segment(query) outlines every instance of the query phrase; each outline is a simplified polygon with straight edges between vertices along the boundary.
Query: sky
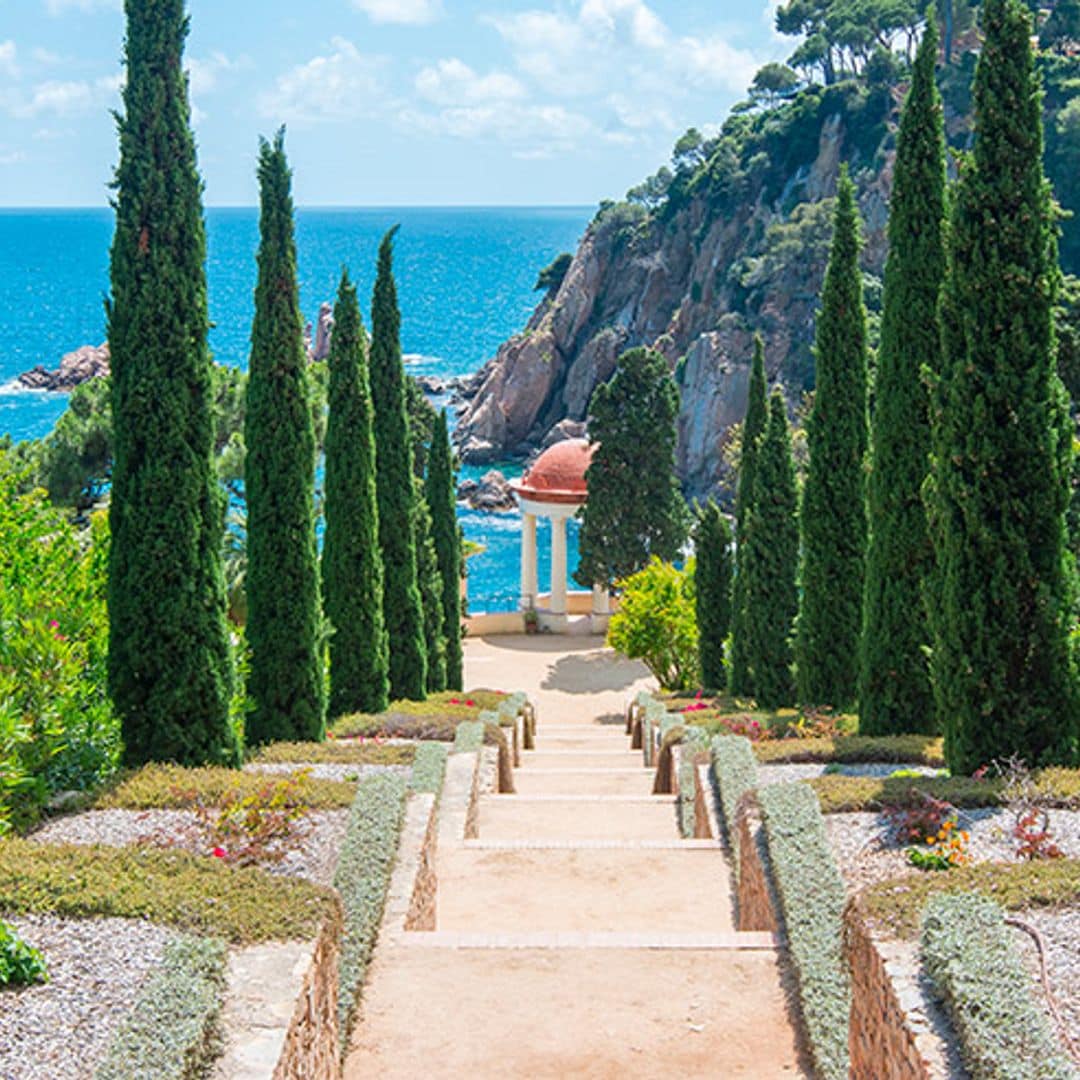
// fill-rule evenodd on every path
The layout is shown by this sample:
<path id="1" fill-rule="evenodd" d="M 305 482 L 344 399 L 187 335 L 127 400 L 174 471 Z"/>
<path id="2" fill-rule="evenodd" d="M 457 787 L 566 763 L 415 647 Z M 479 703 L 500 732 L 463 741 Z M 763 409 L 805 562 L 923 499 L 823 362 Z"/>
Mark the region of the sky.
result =
<path id="1" fill-rule="evenodd" d="M 771 29 L 776 0 L 298 0 L 189 0 L 191 31 L 186 55 L 200 162 L 209 205 L 255 205 L 257 139 L 285 124 L 299 205 L 590 205 L 625 192 L 665 161 L 676 138 L 689 127 L 716 128 L 762 63 L 787 55 L 793 47 Z M 112 110 L 121 105 L 123 0 L 0 0 L 0 206 L 104 206 L 117 152 Z"/>

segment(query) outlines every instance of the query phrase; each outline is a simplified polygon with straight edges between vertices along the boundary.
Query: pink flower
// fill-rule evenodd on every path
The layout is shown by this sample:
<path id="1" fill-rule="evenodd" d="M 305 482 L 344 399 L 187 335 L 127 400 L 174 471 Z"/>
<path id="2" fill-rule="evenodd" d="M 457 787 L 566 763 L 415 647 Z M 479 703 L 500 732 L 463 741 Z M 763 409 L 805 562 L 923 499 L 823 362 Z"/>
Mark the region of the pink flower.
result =
<path id="1" fill-rule="evenodd" d="M 212 852 L 212 856 L 218 859 L 222 859 L 226 858 L 227 854 L 226 850 L 221 847 L 215 847 Z"/>
<path id="2" fill-rule="evenodd" d="M 48 625 L 50 629 L 54 629 L 54 630 L 59 628 L 59 622 L 55 620 L 51 620 Z"/>
<path id="3" fill-rule="evenodd" d="M 972 773 L 972 778 L 976 780 L 980 780 L 984 779 L 988 772 L 989 767 L 986 765 L 982 765 Z"/>

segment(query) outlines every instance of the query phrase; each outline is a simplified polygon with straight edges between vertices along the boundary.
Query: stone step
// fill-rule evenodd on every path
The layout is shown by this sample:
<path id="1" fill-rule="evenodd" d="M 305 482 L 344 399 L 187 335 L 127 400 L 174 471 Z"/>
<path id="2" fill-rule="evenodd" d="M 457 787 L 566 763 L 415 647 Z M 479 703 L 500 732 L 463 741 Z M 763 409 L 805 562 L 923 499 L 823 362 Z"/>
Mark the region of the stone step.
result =
<path id="1" fill-rule="evenodd" d="M 461 849 L 440 852 L 436 928 L 441 932 L 627 932 L 654 935 L 662 931 L 682 932 L 691 927 L 709 937 L 734 931 L 729 875 L 723 855 L 715 850 L 675 848 L 635 849 L 592 848 L 550 849 Z"/>
<path id="2" fill-rule="evenodd" d="M 653 785 L 653 773 L 639 767 L 628 769 L 543 769 L 523 768 L 515 772 L 515 789 L 520 794 L 589 794 L 644 795 L 651 793 Z"/>
<path id="3" fill-rule="evenodd" d="M 651 931 L 542 931 L 493 931 L 459 932 L 452 931 L 410 932 L 399 938 L 400 945 L 411 948 L 496 949 L 530 950 L 605 949 L 696 951 L 775 951 L 782 947 L 777 935 L 766 932 L 738 932 L 698 933 Z"/>
<path id="4" fill-rule="evenodd" d="M 641 751 L 626 750 L 564 749 L 547 750 L 541 749 L 524 752 L 522 763 L 522 769 L 537 768 L 563 768 L 567 767 L 592 768 L 638 767 L 644 769 L 643 757 Z"/>
<path id="5" fill-rule="evenodd" d="M 584 800 L 563 796 L 550 799 L 507 796 L 486 796 L 479 801 L 478 838 L 492 840 L 526 839 L 531 840 L 596 839 L 601 840 L 678 839 L 676 810 L 673 798 L 618 800 L 613 802 L 602 797 Z"/>
<path id="6" fill-rule="evenodd" d="M 537 736 L 536 747 L 538 752 L 545 752 L 569 750 L 592 753 L 610 751 L 630 751 L 630 740 L 621 734 L 551 735 L 544 733 Z"/>
<path id="7" fill-rule="evenodd" d="M 679 850 L 723 850 L 723 843 L 715 840 L 595 839 L 569 838 L 565 839 L 473 839 L 462 841 L 461 848 L 468 850 L 534 850 L 541 851 L 564 850 L 611 850 L 634 851 Z"/>

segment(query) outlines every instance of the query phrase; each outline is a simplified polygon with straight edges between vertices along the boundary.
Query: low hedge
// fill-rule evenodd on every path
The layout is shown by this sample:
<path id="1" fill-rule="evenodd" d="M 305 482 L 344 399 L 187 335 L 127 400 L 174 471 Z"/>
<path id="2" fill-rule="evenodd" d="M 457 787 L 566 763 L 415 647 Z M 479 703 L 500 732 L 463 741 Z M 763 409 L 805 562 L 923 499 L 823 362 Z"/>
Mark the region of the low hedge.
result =
<path id="1" fill-rule="evenodd" d="M 508 696 L 502 692 L 482 689 L 468 692 L 442 692 L 431 695 L 423 702 L 405 701 L 394 701 L 385 712 L 377 714 L 349 714 L 335 720 L 329 728 L 336 737 L 376 736 L 425 740 L 452 741 L 457 724 L 464 720 L 476 720 L 482 711 L 498 709 Z"/>
<path id="2" fill-rule="evenodd" d="M 713 738 L 711 745 L 712 771 L 719 794 L 723 828 L 734 857 L 733 862 L 737 872 L 739 864 L 739 846 L 736 825 L 736 813 L 739 802 L 748 793 L 757 788 L 757 768 L 749 740 L 741 736 L 721 735 Z"/>
<path id="3" fill-rule="evenodd" d="M 418 745 L 409 781 L 409 789 L 414 792 L 438 794 L 441 790 L 444 778 L 449 749 L 444 743 L 429 742 Z"/>
<path id="4" fill-rule="evenodd" d="M 462 722 L 457 728 L 453 740 L 453 752 L 458 753 L 479 752 L 485 743 L 485 725 L 478 720 Z"/>
<path id="5" fill-rule="evenodd" d="M 263 747 L 249 760 L 254 764 L 342 764 L 372 766 L 400 766 L 412 764 L 416 751 L 413 745 L 376 745 L 372 743 L 332 739 L 325 742 L 278 742 Z"/>
<path id="6" fill-rule="evenodd" d="M 798 985 L 798 998 L 816 1074 L 826 1080 L 846 1080 L 849 1066 L 848 1035 L 851 991 L 843 956 L 842 919 L 845 902 L 844 884 L 829 847 L 821 811 L 814 793 L 803 784 L 768 785 L 758 790 L 767 844 L 792 964 Z"/>
<path id="7" fill-rule="evenodd" d="M 126 809 L 130 810 L 181 809 L 192 806 L 198 799 L 209 805 L 222 800 L 225 795 L 237 792 L 244 796 L 257 794 L 283 778 L 256 772 L 249 773 L 218 767 L 186 768 L 173 765 L 150 765 L 120 778 L 90 803 L 93 809 Z M 303 805 L 311 809 L 342 809 L 350 807 L 356 793 L 356 783 L 304 777 L 298 781 L 298 796 Z"/>
<path id="8" fill-rule="evenodd" d="M 967 894 L 933 897 L 923 917 L 921 941 L 924 966 L 946 1008 L 959 1040 L 962 1061 L 974 1080 L 1076 1080 L 1080 1073 L 1068 1059 L 1037 1001 L 1035 989 L 1006 927 L 1001 908 L 985 897 Z"/>
<path id="9" fill-rule="evenodd" d="M 940 737 L 921 735 L 905 735 L 878 737 L 851 735 L 839 736 L 767 740 L 754 743 L 754 755 L 761 764 L 788 763 L 916 763 L 937 767 L 944 766 L 943 741 Z"/>
<path id="10" fill-rule="evenodd" d="M 207 1076 L 221 1048 L 220 1017 L 227 978 L 227 952 L 223 941 L 183 936 L 166 944 L 162 964 L 140 993 L 133 1008 L 112 1037 L 104 1059 L 95 1074 L 95 1080 L 195 1080 Z"/>
<path id="11" fill-rule="evenodd" d="M 979 863 L 935 873 L 912 873 L 868 887 L 860 895 L 860 905 L 867 918 L 884 932 L 902 938 L 913 938 L 918 932 L 921 912 L 931 899 L 940 894 L 977 893 L 992 899 L 1007 910 L 1080 904 L 1080 859 L 1058 859 L 1016 863 Z"/>
<path id="12" fill-rule="evenodd" d="M 339 969 L 339 1029 L 342 1054 L 347 1047 L 362 984 L 376 943 L 404 819 L 408 779 L 400 774 L 382 773 L 364 778 L 358 786 L 334 881 L 344 907 L 344 927 Z"/>
<path id="13" fill-rule="evenodd" d="M 297 878 L 272 875 L 258 868 L 232 868 L 219 861 L 176 850 L 165 851 L 153 848 L 41 844 L 15 838 L 0 841 L 0 910 L 11 914 L 36 913 L 68 918 L 106 917 L 139 918 L 242 945 L 274 940 L 309 940 L 316 937 L 322 924 L 338 902 L 334 891 Z"/>
<path id="14" fill-rule="evenodd" d="M 817 794 L 826 813 L 877 810 L 884 806 L 918 806 L 924 793 L 945 800 L 960 808 L 1000 805 L 1005 782 L 998 778 L 976 779 L 965 777 L 910 777 L 877 778 L 830 775 L 807 781 Z M 1080 769 L 1048 768 L 1033 774 L 1034 791 L 1045 806 L 1070 808 L 1080 806 Z"/>

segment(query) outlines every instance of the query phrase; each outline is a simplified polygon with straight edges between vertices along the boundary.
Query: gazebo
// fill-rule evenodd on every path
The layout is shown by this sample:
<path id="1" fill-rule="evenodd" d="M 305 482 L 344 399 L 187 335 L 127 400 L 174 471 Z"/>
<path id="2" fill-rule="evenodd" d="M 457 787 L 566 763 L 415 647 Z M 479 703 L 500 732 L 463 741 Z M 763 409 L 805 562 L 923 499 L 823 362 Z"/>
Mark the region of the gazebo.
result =
<path id="1" fill-rule="evenodd" d="M 567 522 L 587 501 L 586 474 L 594 449 L 586 439 L 571 439 L 556 444 L 543 452 L 521 479 L 510 482 L 523 513 L 521 563 L 521 610 L 536 610 L 544 628 L 557 633 L 569 632 L 571 616 L 587 616 L 585 629 L 595 632 L 605 631 L 610 610 L 608 589 L 603 586 L 594 587 L 592 593 L 568 594 L 567 539 Z M 551 591 L 547 596 L 539 593 L 538 568 L 537 522 L 543 516 L 551 521 Z"/>

